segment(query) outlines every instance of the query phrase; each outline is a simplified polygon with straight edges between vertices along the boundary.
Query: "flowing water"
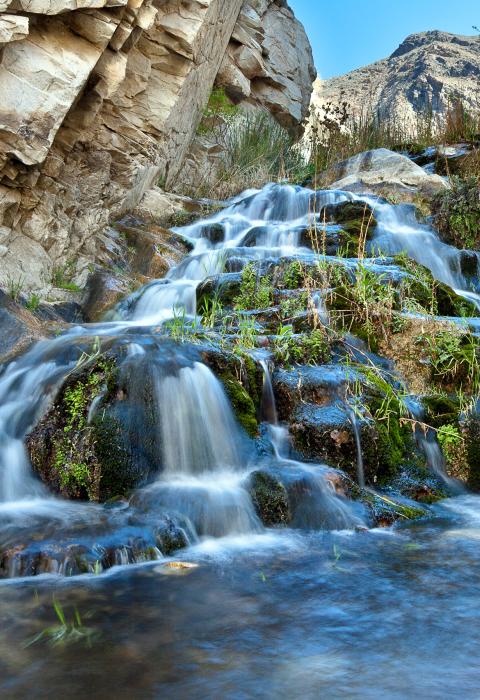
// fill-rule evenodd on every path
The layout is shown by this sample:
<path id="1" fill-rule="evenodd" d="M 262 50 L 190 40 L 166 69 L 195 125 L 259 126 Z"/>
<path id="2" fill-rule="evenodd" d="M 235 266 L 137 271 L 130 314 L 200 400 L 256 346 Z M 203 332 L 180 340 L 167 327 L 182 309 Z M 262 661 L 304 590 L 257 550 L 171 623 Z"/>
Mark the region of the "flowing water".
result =
<path id="1" fill-rule="evenodd" d="M 271 451 L 261 462 L 301 485 L 290 530 L 265 529 L 258 519 L 247 487 L 248 477 L 260 459 L 238 426 L 221 383 L 192 350 L 161 339 L 161 324 L 169 319 L 196 319 L 196 287 L 206 278 L 229 270 L 232 275 L 250 260 L 267 260 L 294 255 L 315 258 L 302 235 L 326 206 L 360 198 L 355 195 L 274 185 L 240 196 L 215 215 L 179 231 L 193 244 L 192 253 L 164 279 L 151 283 L 120 305 L 114 321 L 75 327 L 56 339 L 41 342 L 1 371 L 0 379 L 0 538 L 3 547 L 20 545 L 34 552 L 47 541 L 51 556 L 42 576 L 18 579 L 25 571 L 13 562 L 0 596 L 0 688 L 3 698 L 43 697 L 228 698 L 336 698 L 476 698 L 479 694 L 477 574 L 479 569 L 480 500 L 473 496 L 461 496 L 434 507 L 431 519 L 393 530 L 366 531 L 363 509 L 337 495 L 326 465 L 303 464 L 290 455 L 288 431 L 278 423 L 268 357 L 256 355 L 264 373 L 262 410 Z M 105 506 L 67 502 L 51 496 L 32 474 L 23 441 L 67 376 L 97 344 L 126 348 L 124 373 L 133 389 L 149 376 L 156 422 L 150 447 L 163 467 L 127 504 Z M 410 209 L 363 198 L 374 205 L 378 222 L 374 245 L 386 252 L 404 251 L 431 269 L 435 277 L 476 301 L 474 283 L 463 275 L 459 252 L 441 243 L 429 226 L 417 224 Z M 28 641 L 56 623 L 54 600 L 59 601 L 70 620 L 78 609 L 83 628 L 92 630 L 92 644 L 50 646 Z M 172 516 L 188 546 L 174 558 L 198 566 L 169 567 L 155 540 L 156 522 Z M 92 559 L 88 574 L 68 578 L 57 574 L 74 574 L 78 541 Z M 354 413 L 359 479 L 363 480 L 360 432 Z M 438 443 L 425 443 L 433 466 L 439 465 Z M 145 545 L 156 562 L 144 562 Z M 323 299 L 316 302 L 323 314 Z"/>

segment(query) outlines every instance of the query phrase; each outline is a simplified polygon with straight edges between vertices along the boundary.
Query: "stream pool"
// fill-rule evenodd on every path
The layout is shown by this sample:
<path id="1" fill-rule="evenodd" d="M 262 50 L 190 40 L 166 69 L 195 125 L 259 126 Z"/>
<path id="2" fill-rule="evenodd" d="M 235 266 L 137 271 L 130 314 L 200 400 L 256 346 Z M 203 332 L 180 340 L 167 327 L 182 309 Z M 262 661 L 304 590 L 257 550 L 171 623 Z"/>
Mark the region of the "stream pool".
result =
<path id="1" fill-rule="evenodd" d="M 2 582 L 0 600 L 0 694 L 2 698 L 124 698 L 227 699 L 274 698 L 409 699 L 480 699 L 480 606 L 478 593 L 480 572 L 480 496 L 461 496 L 435 505 L 433 518 L 390 529 L 355 532 L 308 532 L 272 529 L 264 534 L 207 540 L 180 553 L 174 560 L 198 565 L 187 568 L 168 567 L 162 562 L 115 568 L 104 574 L 69 578 L 47 576 Z M 47 629 L 59 624 L 54 602 L 70 624 L 77 608 L 81 624 L 79 641 L 51 645 Z M 43 631 L 45 636 L 31 643 Z"/>

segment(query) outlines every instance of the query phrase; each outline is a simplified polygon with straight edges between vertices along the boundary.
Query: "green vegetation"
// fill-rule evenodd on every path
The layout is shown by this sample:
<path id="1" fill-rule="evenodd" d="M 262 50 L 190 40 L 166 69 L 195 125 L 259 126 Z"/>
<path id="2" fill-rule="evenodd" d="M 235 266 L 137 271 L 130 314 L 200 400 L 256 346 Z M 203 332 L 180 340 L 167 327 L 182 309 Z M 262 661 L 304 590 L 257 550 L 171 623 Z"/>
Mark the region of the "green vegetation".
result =
<path id="1" fill-rule="evenodd" d="M 93 427 L 87 423 L 88 410 L 92 402 L 99 394 L 113 368 L 112 361 L 102 360 L 96 364 L 95 369 L 85 377 L 76 381 L 65 390 L 63 397 L 63 403 L 65 407 L 65 415 L 62 440 L 57 439 L 55 446 L 55 458 L 53 466 L 58 475 L 62 489 L 69 488 L 79 491 L 85 490 L 90 500 L 98 500 L 99 482 L 95 467 L 95 455 L 93 447 Z"/>
<path id="2" fill-rule="evenodd" d="M 265 526 L 270 527 L 275 526 L 288 525 L 291 521 L 292 517 L 289 503 L 288 494 L 284 485 L 268 473 L 263 471 L 255 471 L 250 475 L 249 486 L 249 490 L 257 513 Z"/>
<path id="3" fill-rule="evenodd" d="M 308 364 L 320 364 L 326 362 L 330 359 L 330 346 L 328 336 L 324 328 L 313 329 L 310 333 L 294 334 L 292 326 L 288 325 L 281 325 L 278 329 L 276 335 L 273 340 L 273 349 L 276 360 L 281 364 L 287 366 L 295 363 Z"/>
<path id="4" fill-rule="evenodd" d="M 384 148 L 420 154 L 427 146 L 451 144 L 462 142 L 475 142 L 480 131 L 480 120 L 468 112 L 462 103 L 457 100 L 451 102 L 444 118 L 436 117 L 430 108 L 417 116 L 415 124 L 396 122 L 383 118 L 367 105 L 360 115 L 349 114 L 349 104 L 345 101 L 340 105 L 326 104 L 321 115 L 314 115 L 310 138 L 312 175 L 320 173 L 333 165 L 365 151 L 380 148 Z"/>
<path id="5" fill-rule="evenodd" d="M 26 303 L 25 306 L 29 311 L 33 312 L 37 311 L 40 305 L 41 300 L 38 294 L 32 294 Z"/>
<path id="6" fill-rule="evenodd" d="M 451 330 L 440 331 L 433 335 L 424 335 L 419 338 L 419 343 L 423 344 L 429 359 L 431 368 L 432 380 L 438 384 L 454 387 L 457 391 L 461 390 L 476 395 L 480 393 L 480 379 L 479 346 L 478 339 L 467 329 L 460 329 L 453 326 Z"/>
<path id="7" fill-rule="evenodd" d="M 438 194 L 434 200 L 433 205 L 434 218 L 436 226 L 446 241 L 460 248 L 478 249 L 480 244 L 480 167 L 477 176 L 471 176 L 464 180 L 457 176 L 451 178 L 451 188 Z"/>
<path id="8" fill-rule="evenodd" d="M 24 289 L 25 282 L 25 278 L 23 277 L 14 278 L 9 275 L 8 274 L 6 284 L 7 292 L 11 299 L 15 302 L 19 301 L 20 298 Z"/>
<path id="9" fill-rule="evenodd" d="M 230 119 L 239 113 L 239 109 L 226 94 L 224 88 L 215 87 L 213 90 L 203 114 L 202 120 L 198 129 L 198 133 L 203 134 L 211 132 L 217 124 L 219 119 Z"/>
<path id="10" fill-rule="evenodd" d="M 93 643 L 98 636 L 98 632 L 94 629 L 83 624 L 80 614 L 75 606 L 73 615 L 70 621 L 67 618 L 62 606 L 58 601 L 53 600 L 53 608 L 58 622 L 46 628 L 26 643 L 27 647 L 41 642 L 45 642 L 54 647 L 80 643 L 84 644 L 90 649 Z"/>
<path id="11" fill-rule="evenodd" d="M 52 271 L 52 283 L 54 287 L 65 290 L 75 292 L 81 291 L 77 285 L 71 281 L 75 271 L 75 262 L 72 260 L 63 265 L 55 266 Z"/>
<path id="12" fill-rule="evenodd" d="M 234 300 L 234 308 L 237 310 L 268 309 L 273 303 L 273 287 L 270 275 L 259 276 L 254 263 L 249 263 L 244 268 L 242 272 L 242 280 L 240 290 L 238 295 Z"/>

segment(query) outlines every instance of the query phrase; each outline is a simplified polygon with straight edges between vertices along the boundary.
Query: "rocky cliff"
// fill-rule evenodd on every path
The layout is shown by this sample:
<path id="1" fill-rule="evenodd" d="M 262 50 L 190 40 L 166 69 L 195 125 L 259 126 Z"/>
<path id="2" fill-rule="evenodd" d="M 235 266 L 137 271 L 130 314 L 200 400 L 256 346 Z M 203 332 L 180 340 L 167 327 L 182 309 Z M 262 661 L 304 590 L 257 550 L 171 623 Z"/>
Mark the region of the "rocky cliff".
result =
<path id="1" fill-rule="evenodd" d="M 348 103 L 350 113 L 358 114 L 367 109 L 388 118 L 393 118 L 406 125 L 414 124 L 417 114 L 432 109 L 435 115 L 444 113 L 449 103 L 460 98 L 468 110 L 480 111 L 480 36 L 459 36 L 438 30 L 410 35 L 390 57 L 336 78 L 316 81 L 312 102 L 317 109 L 329 102 L 335 104 Z"/>
<path id="2" fill-rule="evenodd" d="M 102 254 L 102 232 L 110 220 L 132 209 L 152 185 L 159 181 L 172 187 L 180 171 L 215 80 L 237 97 L 267 107 L 283 125 L 296 130 L 308 111 L 313 73 L 310 48 L 304 32 L 283 0 L 87 0 L 0 0 L 0 284 L 19 278 L 30 289 L 50 290 L 54 269 L 70 264 L 75 281 L 83 283 L 89 267 Z"/>

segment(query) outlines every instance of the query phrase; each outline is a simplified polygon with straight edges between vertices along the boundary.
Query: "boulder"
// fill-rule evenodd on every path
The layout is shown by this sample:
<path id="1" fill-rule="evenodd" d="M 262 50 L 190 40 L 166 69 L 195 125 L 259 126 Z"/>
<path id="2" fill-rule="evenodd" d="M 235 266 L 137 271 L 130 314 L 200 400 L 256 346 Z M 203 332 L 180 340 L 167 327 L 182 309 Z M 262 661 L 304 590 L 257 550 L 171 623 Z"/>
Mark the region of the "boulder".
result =
<path id="1" fill-rule="evenodd" d="M 317 179 L 323 183 L 327 183 L 330 189 L 349 191 L 360 194 L 367 193 L 394 195 L 399 195 L 406 199 L 413 199 L 418 194 L 428 198 L 432 197 L 438 192 L 449 187 L 444 179 L 437 175 L 428 174 L 419 166 L 414 163 L 407 157 L 384 148 L 380 148 L 362 153 L 335 165 L 319 175 Z"/>

